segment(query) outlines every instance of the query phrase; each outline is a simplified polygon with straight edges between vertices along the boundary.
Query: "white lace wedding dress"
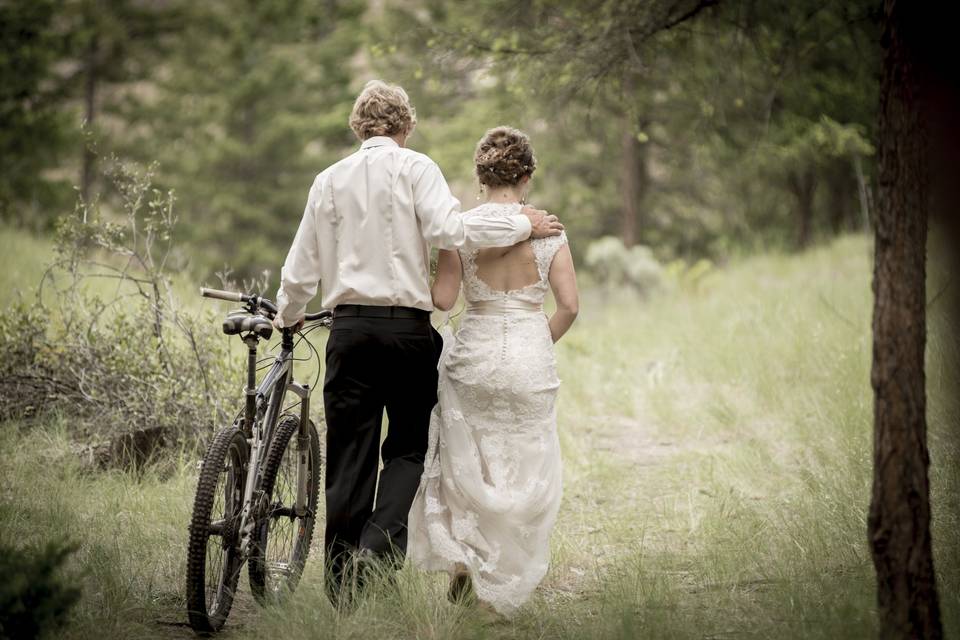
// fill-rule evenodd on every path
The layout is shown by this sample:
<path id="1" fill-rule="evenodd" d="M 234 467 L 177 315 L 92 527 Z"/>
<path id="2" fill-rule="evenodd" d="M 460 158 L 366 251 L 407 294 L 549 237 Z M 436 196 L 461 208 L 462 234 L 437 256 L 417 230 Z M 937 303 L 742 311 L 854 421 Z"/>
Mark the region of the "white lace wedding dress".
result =
<path id="1" fill-rule="evenodd" d="M 468 570 L 477 597 L 507 615 L 526 602 L 546 573 L 550 556 L 549 539 L 561 498 L 562 468 L 556 426 L 556 399 L 559 383 L 551 335 L 542 305 L 548 286 L 548 272 L 555 253 L 566 241 L 566 235 L 529 241 L 540 277 L 535 283 L 513 291 L 494 291 L 477 274 L 476 251 L 460 251 L 463 268 L 463 291 L 467 305 L 457 334 L 446 346 L 440 362 L 438 404 L 433 411 L 424 474 L 409 516 L 408 555 L 416 566 L 429 570 Z M 503 216 L 517 213 L 521 205 L 485 204 L 464 214 L 502 212 Z"/>

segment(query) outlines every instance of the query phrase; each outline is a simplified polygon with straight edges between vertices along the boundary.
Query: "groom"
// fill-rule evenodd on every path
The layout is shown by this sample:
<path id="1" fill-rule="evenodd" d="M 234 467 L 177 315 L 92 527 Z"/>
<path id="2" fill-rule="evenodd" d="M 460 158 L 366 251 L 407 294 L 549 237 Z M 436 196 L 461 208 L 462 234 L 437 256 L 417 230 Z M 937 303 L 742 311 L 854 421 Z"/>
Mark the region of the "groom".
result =
<path id="1" fill-rule="evenodd" d="M 512 217 L 460 216 L 460 202 L 453 197 L 437 165 L 428 157 L 404 147 L 416 123 L 415 111 L 402 87 L 371 80 L 356 100 L 348 123 L 362 143 L 359 150 L 321 172 L 313 182 L 300 225 L 282 270 L 276 324 L 280 327 L 300 325 L 306 305 L 322 283 L 322 306 L 334 309 L 334 324 L 326 347 L 326 373 L 323 393 L 326 423 L 326 512 L 327 590 L 333 600 L 339 595 L 351 552 L 361 558 L 401 560 L 406 547 L 408 513 L 422 473 L 431 410 L 437 401 L 437 365 L 442 342 L 430 323 L 432 304 L 429 279 L 430 246 L 447 249 L 512 245 L 528 238 L 557 235 L 564 229 L 555 217 L 529 207 Z M 390 422 L 387 437 L 379 444 L 384 409 Z M 384 465 L 377 481 L 380 456 Z"/>

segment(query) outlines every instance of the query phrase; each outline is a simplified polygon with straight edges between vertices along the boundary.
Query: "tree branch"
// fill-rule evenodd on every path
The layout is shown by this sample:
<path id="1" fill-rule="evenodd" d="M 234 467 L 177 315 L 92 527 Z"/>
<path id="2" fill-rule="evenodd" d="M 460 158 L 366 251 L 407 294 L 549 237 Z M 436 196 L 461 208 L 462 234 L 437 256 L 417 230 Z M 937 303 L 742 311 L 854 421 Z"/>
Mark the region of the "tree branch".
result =
<path id="1" fill-rule="evenodd" d="M 669 20 L 658 28 L 660 30 L 669 30 L 693 18 L 707 8 L 718 5 L 721 0 L 699 0 L 696 5 L 681 15 Z"/>

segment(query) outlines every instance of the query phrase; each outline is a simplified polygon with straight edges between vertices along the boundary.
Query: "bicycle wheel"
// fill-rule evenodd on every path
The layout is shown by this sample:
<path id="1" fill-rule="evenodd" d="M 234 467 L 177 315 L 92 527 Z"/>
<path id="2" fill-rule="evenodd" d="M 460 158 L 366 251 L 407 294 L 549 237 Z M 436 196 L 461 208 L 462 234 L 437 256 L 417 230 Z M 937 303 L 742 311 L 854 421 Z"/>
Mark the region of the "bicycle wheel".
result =
<path id="1" fill-rule="evenodd" d="M 251 589 L 258 601 L 262 603 L 275 602 L 296 588 L 308 556 L 313 533 L 319 514 L 319 490 L 321 459 L 319 437 L 313 422 L 309 421 L 308 440 L 301 449 L 298 442 L 299 418 L 285 415 L 279 422 L 269 450 L 263 473 L 261 487 L 268 500 L 266 512 L 255 532 L 251 547 L 249 574 Z M 300 453 L 307 455 L 306 508 L 304 513 L 296 514 L 298 459 Z"/>
<path id="2" fill-rule="evenodd" d="M 194 631 L 202 633 L 218 631 L 224 624 L 233 602 L 243 561 L 237 545 L 239 524 L 242 507 L 248 452 L 247 442 L 238 428 L 230 426 L 217 434 L 204 456 L 195 498 L 189 536 L 186 590 L 189 622 Z"/>

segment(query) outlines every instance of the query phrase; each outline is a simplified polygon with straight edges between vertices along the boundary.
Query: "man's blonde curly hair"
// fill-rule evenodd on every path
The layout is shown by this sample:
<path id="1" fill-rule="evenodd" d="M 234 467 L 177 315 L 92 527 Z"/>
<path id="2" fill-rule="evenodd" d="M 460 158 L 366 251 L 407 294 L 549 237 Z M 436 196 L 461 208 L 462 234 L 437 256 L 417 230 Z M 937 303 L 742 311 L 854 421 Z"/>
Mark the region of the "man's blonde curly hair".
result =
<path id="1" fill-rule="evenodd" d="M 376 136 L 392 136 L 400 134 L 410 135 L 417 122 L 415 108 L 411 105 L 408 95 L 402 87 L 377 80 L 372 80 L 367 83 L 355 101 L 349 120 L 350 127 L 361 141 Z"/>

